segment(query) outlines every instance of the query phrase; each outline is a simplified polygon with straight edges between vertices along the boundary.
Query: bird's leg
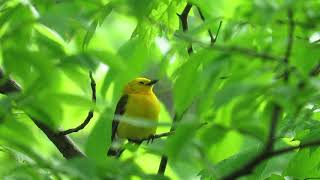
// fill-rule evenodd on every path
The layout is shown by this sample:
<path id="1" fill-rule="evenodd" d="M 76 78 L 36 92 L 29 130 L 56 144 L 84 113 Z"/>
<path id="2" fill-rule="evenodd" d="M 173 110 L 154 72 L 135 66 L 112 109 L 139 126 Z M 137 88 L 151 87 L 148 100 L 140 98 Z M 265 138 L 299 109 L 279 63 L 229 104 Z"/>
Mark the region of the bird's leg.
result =
<path id="1" fill-rule="evenodd" d="M 143 142 L 143 140 L 137 139 L 128 139 L 129 142 L 132 143 L 139 145 Z"/>
<path id="2" fill-rule="evenodd" d="M 155 138 L 155 136 L 154 135 L 150 135 L 148 138 L 147 143 L 148 145 L 151 141 L 152 144 Z"/>

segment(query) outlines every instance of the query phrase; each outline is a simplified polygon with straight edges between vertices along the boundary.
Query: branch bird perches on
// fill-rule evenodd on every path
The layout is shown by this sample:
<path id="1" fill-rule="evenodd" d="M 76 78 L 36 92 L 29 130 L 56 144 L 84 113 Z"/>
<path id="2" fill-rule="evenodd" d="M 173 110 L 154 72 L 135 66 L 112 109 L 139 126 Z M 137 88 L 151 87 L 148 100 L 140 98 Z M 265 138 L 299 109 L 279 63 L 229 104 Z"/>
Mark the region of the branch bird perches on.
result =
<path id="1" fill-rule="evenodd" d="M 51 129 L 50 127 L 43 123 L 39 120 L 31 116 L 30 117 L 30 118 L 40 130 L 44 133 L 45 133 L 48 138 L 56 147 L 65 158 L 68 159 L 75 158 L 73 157 L 85 156 L 69 137 L 64 135 L 60 136 L 57 136 L 56 132 Z M 0 88 L 0 92 L 7 95 L 11 93 L 18 92 L 22 91 L 21 90 L 20 86 L 14 81 L 9 78 L 7 78 L 4 74 L 2 70 L 0 70 L 0 80 L 4 82 L 5 83 L 1 83 Z"/>

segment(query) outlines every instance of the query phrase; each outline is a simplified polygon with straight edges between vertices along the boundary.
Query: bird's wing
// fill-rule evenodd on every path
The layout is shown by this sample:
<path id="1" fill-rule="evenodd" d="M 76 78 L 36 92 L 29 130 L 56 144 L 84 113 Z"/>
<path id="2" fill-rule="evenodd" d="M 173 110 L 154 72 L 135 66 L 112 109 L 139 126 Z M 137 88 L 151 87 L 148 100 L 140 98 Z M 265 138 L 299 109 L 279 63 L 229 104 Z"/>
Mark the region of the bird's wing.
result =
<path id="1" fill-rule="evenodd" d="M 115 112 L 115 116 L 112 122 L 112 133 L 111 140 L 113 141 L 115 137 L 118 125 L 119 125 L 119 120 L 116 120 L 116 116 L 123 115 L 125 111 L 125 107 L 127 103 L 128 99 L 128 95 L 123 95 L 118 102 L 116 108 Z"/>

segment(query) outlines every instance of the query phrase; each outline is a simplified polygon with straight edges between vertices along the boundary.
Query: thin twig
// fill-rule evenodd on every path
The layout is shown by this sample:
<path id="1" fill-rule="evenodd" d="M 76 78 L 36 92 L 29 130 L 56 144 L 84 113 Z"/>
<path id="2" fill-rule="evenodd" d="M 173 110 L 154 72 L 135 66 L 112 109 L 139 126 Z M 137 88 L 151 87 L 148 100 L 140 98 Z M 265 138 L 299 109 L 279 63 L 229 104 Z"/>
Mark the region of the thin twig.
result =
<path id="1" fill-rule="evenodd" d="M 263 60 L 272 60 L 279 61 L 283 60 L 283 58 L 272 55 L 262 52 L 258 52 L 252 49 L 235 46 L 222 46 L 217 44 L 211 49 L 221 51 L 227 53 L 236 53 L 248 56 L 259 58 Z"/>
<path id="2" fill-rule="evenodd" d="M 150 136 L 145 138 L 135 139 L 129 139 L 129 142 L 140 144 L 144 141 L 150 142 L 149 141 L 153 142 L 153 140 L 162 138 L 163 137 L 167 137 L 172 135 L 175 134 L 175 131 L 171 131 L 163 133 L 162 133 Z"/>
<path id="3" fill-rule="evenodd" d="M 94 114 L 94 110 L 92 108 L 88 113 L 88 114 L 84 121 L 78 126 L 74 128 L 69 129 L 64 131 L 60 131 L 58 134 L 59 136 L 64 135 L 66 135 L 72 133 L 77 132 L 85 128 L 88 124 L 92 118 Z M 96 84 L 91 71 L 90 70 L 89 74 L 91 82 L 92 98 L 93 103 L 96 103 Z"/>
<path id="4" fill-rule="evenodd" d="M 267 53 L 261 52 L 257 52 L 257 51 L 252 49 L 235 46 L 227 46 L 216 44 L 215 44 L 213 48 L 212 46 L 206 43 L 188 36 L 181 34 L 176 33 L 175 36 L 185 41 L 187 41 L 190 43 L 195 43 L 205 48 L 210 48 L 213 50 L 220 51 L 233 54 L 237 53 L 241 55 L 244 55 L 262 59 L 262 60 L 266 60 L 283 61 L 284 57 L 280 57 L 272 55 Z"/>
<path id="5" fill-rule="evenodd" d="M 220 21 L 216 34 L 216 35 L 213 42 L 211 42 L 211 46 L 214 45 L 217 40 L 221 27 L 222 27 L 222 22 L 224 21 Z"/>
<path id="6" fill-rule="evenodd" d="M 309 77 L 315 77 L 319 75 L 320 73 L 320 63 L 316 65 L 309 73 Z M 306 82 L 305 80 L 301 80 L 298 84 L 299 91 L 300 90 L 301 90 L 305 88 Z"/>
<path id="7" fill-rule="evenodd" d="M 171 131 L 167 132 L 154 135 L 144 138 L 136 139 L 129 139 L 130 142 L 137 143 L 139 144 L 143 142 L 144 141 L 150 142 L 149 141 L 153 142 L 153 140 L 158 139 L 165 137 L 167 137 L 175 134 L 175 129 L 174 129 Z M 208 124 L 207 122 L 203 122 L 205 123 L 201 123 L 199 127 L 200 128 Z"/>
<path id="8" fill-rule="evenodd" d="M 290 74 L 289 67 L 289 59 L 291 55 L 293 43 L 293 38 L 295 23 L 293 19 L 293 12 L 291 8 L 289 8 L 288 11 L 288 21 L 289 19 L 288 26 L 288 41 L 286 50 L 284 60 L 283 60 L 286 67 L 284 76 L 284 80 L 286 83 L 289 79 L 289 72 Z"/>
<path id="9" fill-rule="evenodd" d="M 215 44 L 214 43 L 216 40 L 216 38 L 214 38 L 210 28 L 208 30 L 209 37 L 210 35 L 210 40 L 211 44 Z M 201 18 L 203 22 L 205 22 L 205 18 L 200 8 L 197 6 L 197 9 L 199 13 L 200 17 Z M 220 29 L 219 27 L 218 29 Z"/>
<path id="10" fill-rule="evenodd" d="M 314 77 L 320 74 L 320 63 L 316 65 L 311 71 L 309 75 L 312 77 Z"/>
<path id="11" fill-rule="evenodd" d="M 265 146 L 265 152 L 269 152 L 273 150 L 275 138 L 276 131 L 276 127 L 281 114 L 281 107 L 277 104 L 273 104 L 272 116 L 269 130 L 267 142 Z"/>
<path id="12" fill-rule="evenodd" d="M 208 33 L 210 37 L 211 46 L 213 46 L 215 43 L 219 34 L 222 24 L 222 21 L 220 21 L 215 37 L 214 37 L 210 28 L 208 29 Z M 200 18 L 201 18 L 203 22 L 205 22 L 205 18 L 200 8 L 198 7 L 197 6 L 198 13 L 199 11 Z"/>

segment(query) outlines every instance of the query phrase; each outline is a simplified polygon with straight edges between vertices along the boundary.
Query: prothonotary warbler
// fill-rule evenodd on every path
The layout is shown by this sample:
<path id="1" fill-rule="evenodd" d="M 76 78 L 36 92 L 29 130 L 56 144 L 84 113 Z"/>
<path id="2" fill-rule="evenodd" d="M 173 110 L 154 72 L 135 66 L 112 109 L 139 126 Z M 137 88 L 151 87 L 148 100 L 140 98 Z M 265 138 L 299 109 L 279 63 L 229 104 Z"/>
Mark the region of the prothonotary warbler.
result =
<path id="1" fill-rule="evenodd" d="M 150 126 L 140 125 L 137 123 L 130 123 L 130 121 L 121 121 L 121 119 L 132 118 L 132 119 L 143 120 L 147 122 L 157 123 L 160 109 L 160 104 L 158 99 L 153 91 L 153 86 L 158 80 L 150 80 L 146 78 L 136 78 L 125 86 L 121 97 L 117 104 L 115 112 L 115 116 L 112 123 L 112 131 L 111 140 L 113 143 L 117 139 L 132 139 L 137 140 L 150 137 L 156 133 L 156 125 Z M 114 147 L 111 145 L 108 152 L 108 156 L 118 156 L 122 153 L 123 149 Z"/>

